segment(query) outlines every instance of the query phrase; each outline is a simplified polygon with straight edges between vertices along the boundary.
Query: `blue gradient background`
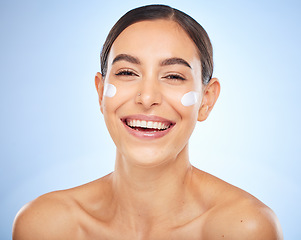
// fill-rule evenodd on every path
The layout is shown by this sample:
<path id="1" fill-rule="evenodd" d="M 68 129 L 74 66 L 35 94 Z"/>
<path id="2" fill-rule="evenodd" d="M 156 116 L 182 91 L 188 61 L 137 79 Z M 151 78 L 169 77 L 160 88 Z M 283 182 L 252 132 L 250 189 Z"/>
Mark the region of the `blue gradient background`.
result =
<path id="1" fill-rule="evenodd" d="M 300 174 L 300 115 L 300 80 L 301 6 L 300 1 L 161 1 L 0 1 L 1 50 L 0 59 L 1 76 L 0 89 L 1 130 L 0 139 L 0 213 L 0 239 L 11 239 L 11 228 L 15 214 L 27 202 L 46 192 L 76 186 L 98 178 L 112 171 L 114 167 L 115 149 L 104 124 L 103 118 L 99 110 L 97 95 L 94 86 L 94 75 L 99 69 L 99 52 L 109 30 L 118 18 L 128 10 L 141 5 L 153 3 L 165 3 L 185 11 L 202 24 L 211 37 L 214 49 L 215 69 L 214 75 L 220 79 L 222 87 L 221 95 L 208 121 L 198 124 L 190 142 L 191 162 L 197 167 L 221 178 L 253 194 L 273 209 L 279 217 L 286 239 L 301 239 L 300 228 L 301 179 Z"/>

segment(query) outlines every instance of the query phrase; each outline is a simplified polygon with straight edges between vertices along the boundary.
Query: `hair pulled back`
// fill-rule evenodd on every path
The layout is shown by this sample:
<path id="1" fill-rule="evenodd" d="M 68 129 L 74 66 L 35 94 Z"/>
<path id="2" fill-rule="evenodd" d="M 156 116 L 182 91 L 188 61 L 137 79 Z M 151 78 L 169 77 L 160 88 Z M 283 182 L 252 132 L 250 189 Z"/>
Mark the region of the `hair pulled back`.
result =
<path id="1" fill-rule="evenodd" d="M 168 6 L 164 5 L 147 5 L 131 10 L 121 17 L 112 28 L 109 33 L 104 44 L 102 49 L 100 58 L 101 64 L 101 73 L 104 78 L 107 72 L 108 60 L 108 56 L 112 46 L 117 37 L 119 36 L 122 31 L 132 24 L 146 20 L 154 20 L 163 19 L 170 20 L 174 21 L 179 24 L 194 42 L 198 50 L 199 56 L 201 61 L 202 75 L 202 81 L 205 85 L 209 82 L 212 77 L 213 69 L 213 52 L 211 43 L 208 35 L 202 26 L 190 16 L 183 12 Z"/>

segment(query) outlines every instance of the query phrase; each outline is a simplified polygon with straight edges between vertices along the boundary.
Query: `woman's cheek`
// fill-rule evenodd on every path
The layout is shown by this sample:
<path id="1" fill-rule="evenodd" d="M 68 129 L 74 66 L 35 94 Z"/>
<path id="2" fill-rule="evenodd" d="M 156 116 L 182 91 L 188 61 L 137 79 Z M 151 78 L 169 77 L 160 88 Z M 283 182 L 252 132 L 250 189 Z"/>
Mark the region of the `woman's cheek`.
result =
<path id="1" fill-rule="evenodd" d="M 123 84 L 110 83 L 106 83 L 104 87 L 103 98 L 103 108 L 105 112 L 115 112 L 122 104 L 126 103 L 129 99 L 134 97 L 135 93 L 135 88 L 127 86 L 121 85 Z"/>
<path id="2" fill-rule="evenodd" d="M 178 109 L 185 112 L 189 112 L 198 107 L 201 97 L 201 96 L 200 92 L 191 90 L 189 89 L 185 89 L 187 90 L 177 91 L 173 91 L 171 92 L 165 91 L 165 98 L 169 100 L 168 101 Z"/>
<path id="3" fill-rule="evenodd" d="M 105 83 L 104 85 L 103 96 L 102 103 L 102 107 L 104 111 L 104 113 L 109 112 L 107 111 L 113 108 L 113 107 L 116 103 L 116 97 L 118 93 L 116 86 L 110 83 Z"/>

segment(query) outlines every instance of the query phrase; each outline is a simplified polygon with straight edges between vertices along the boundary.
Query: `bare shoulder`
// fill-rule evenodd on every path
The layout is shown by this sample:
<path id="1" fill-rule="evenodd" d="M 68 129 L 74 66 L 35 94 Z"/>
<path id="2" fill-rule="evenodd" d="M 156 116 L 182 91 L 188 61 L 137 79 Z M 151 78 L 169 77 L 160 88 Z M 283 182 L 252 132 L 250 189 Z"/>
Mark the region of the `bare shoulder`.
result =
<path id="1" fill-rule="evenodd" d="M 13 227 L 13 240 L 40 239 L 73 239 L 71 237 L 79 234 L 80 229 L 76 227 L 73 208 L 75 208 L 75 203 L 65 191 L 59 191 L 46 194 L 39 197 L 26 205 L 20 210 L 15 219 Z"/>
<path id="2" fill-rule="evenodd" d="M 279 240 L 283 239 L 281 227 L 277 217 L 272 210 L 256 198 L 250 194 L 209 174 L 205 173 L 201 180 L 207 182 L 207 188 L 211 190 L 206 190 L 209 196 L 207 200 L 210 203 L 207 211 L 204 215 L 203 228 L 203 238 L 212 240 L 219 239 L 229 239 L 234 240 L 238 239 L 261 240 Z"/>
<path id="3" fill-rule="evenodd" d="M 204 233 L 205 239 L 230 239 L 235 240 L 235 239 L 264 240 L 277 240 L 283 239 L 281 228 L 278 219 L 272 210 L 263 204 L 253 199 L 239 198 L 230 202 L 226 202 L 212 209 L 207 215 L 204 228 Z"/>
<path id="4" fill-rule="evenodd" d="M 107 214 L 106 210 L 110 203 L 110 196 L 109 192 L 110 186 L 110 178 L 108 174 L 107 176 L 86 184 L 70 189 L 48 193 L 39 197 L 26 205 L 19 211 L 15 219 L 13 227 L 13 240 L 56 239 L 54 240 L 65 239 L 86 239 L 87 235 L 87 226 L 92 225 L 100 219 L 104 218 Z"/>

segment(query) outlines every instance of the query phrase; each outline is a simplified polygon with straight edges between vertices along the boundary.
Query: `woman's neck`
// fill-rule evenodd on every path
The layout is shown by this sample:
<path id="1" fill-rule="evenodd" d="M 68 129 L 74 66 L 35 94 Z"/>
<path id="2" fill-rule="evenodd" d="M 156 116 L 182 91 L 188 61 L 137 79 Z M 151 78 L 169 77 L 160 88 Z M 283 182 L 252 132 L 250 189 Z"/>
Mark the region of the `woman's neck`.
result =
<path id="1" fill-rule="evenodd" d="M 147 168 L 145 167 L 131 165 L 121 154 L 117 152 L 115 170 L 112 176 L 113 180 L 113 189 L 117 207 L 120 213 L 123 213 L 128 218 L 132 218 L 128 221 L 140 221 L 143 219 L 147 221 L 162 219 L 170 217 L 170 213 L 176 214 L 183 206 L 186 202 L 187 198 L 187 187 L 190 182 L 192 174 L 192 167 L 188 158 L 188 147 L 186 146 L 176 157 L 159 165 Z"/>

